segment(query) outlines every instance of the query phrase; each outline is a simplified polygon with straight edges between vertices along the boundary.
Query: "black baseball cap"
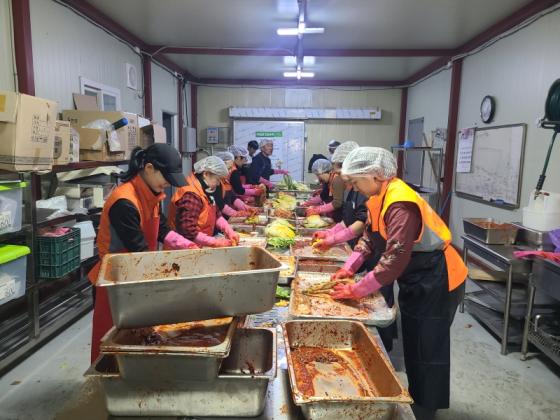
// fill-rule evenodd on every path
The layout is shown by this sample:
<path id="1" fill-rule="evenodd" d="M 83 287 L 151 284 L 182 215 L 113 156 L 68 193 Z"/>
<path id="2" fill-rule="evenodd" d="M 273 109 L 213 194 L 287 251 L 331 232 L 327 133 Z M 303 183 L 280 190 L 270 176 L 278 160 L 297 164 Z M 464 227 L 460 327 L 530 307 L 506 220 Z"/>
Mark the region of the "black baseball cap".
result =
<path id="1" fill-rule="evenodd" d="M 146 148 L 144 163 L 152 163 L 156 169 L 160 171 L 165 179 L 173 186 L 180 187 L 187 185 L 186 178 L 182 169 L 182 160 L 180 155 L 176 149 L 172 146 L 164 143 L 155 143 Z"/>

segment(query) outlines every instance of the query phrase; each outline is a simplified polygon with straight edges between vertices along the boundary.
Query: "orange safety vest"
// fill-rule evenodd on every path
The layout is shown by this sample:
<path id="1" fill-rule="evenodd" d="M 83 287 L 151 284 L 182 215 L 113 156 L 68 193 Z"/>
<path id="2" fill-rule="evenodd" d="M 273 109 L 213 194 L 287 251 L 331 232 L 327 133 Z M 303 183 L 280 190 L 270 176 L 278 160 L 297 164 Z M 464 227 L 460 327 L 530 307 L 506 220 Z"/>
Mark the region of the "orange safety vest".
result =
<path id="1" fill-rule="evenodd" d="M 165 193 L 155 194 L 138 174 L 133 179 L 118 186 L 110 195 L 104 204 L 101 216 L 96 243 L 98 248 L 99 258 L 98 262 L 87 275 L 93 285 L 97 282 L 97 278 L 103 256 L 109 253 L 124 252 L 128 251 L 116 235 L 112 235 L 109 214 L 111 208 L 114 203 L 121 199 L 125 199 L 131 202 L 135 206 L 139 213 L 140 217 L 140 226 L 150 250 L 154 252 L 157 248 L 157 237 L 159 229 L 160 203 L 165 197 Z"/>
<path id="2" fill-rule="evenodd" d="M 198 219 L 198 227 L 200 231 L 210 236 L 214 235 L 214 231 L 216 219 L 216 205 L 212 203 L 205 193 L 201 184 L 194 174 L 192 174 L 187 177 L 187 185 L 176 190 L 170 201 L 168 219 L 168 224 L 174 231 L 176 227 L 177 203 L 187 192 L 193 193 L 199 197 L 202 201 L 203 207 Z"/>
<path id="3" fill-rule="evenodd" d="M 412 252 L 429 252 L 440 250 L 444 251 L 447 267 L 449 292 L 460 286 L 465 281 L 468 270 L 460 256 L 451 244 L 451 232 L 447 226 L 423 198 L 403 181 L 397 178 L 393 179 L 383 184 L 380 194 L 369 198 L 366 204 L 368 211 L 368 224 L 372 232 L 378 232 L 386 241 L 387 235 L 384 217 L 388 208 L 395 202 L 414 202 L 420 210 L 422 219 L 422 225 L 421 232 L 413 247 Z"/>

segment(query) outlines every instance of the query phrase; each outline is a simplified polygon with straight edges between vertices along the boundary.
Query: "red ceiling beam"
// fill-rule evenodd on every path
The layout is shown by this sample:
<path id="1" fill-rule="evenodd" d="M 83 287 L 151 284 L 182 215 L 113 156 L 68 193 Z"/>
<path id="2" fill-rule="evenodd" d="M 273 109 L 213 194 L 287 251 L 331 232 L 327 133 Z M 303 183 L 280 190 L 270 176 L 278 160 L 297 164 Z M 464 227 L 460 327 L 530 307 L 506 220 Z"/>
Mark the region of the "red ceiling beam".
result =
<path id="1" fill-rule="evenodd" d="M 422 57 L 426 56 L 431 57 L 447 56 L 452 54 L 454 50 L 444 49 L 305 49 L 305 56 L 332 57 Z M 169 54 L 200 55 L 237 56 L 294 56 L 295 50 L 287 49 L 218 48 L 182 47 L 169 47 L 161 46 L 152 48 L 151 52 L 157 55 L 162 53 Z"/>
<path id="2" fill-rule="evenodd" d="M 487 29 L 451 52 L 453 54 L 445 55 L 424 67 L 407 79 L 406 82 L 409 85 L 414 83 L 429 75 L 435 71 L 444 67 L 454 56 L 467 53 L 481 46 L 494 38 L 520 24 L 535 15 L 559 3 L 560 0 L 533 0 L 533 1 L 505 18 L 497 22 Z"/>
<path id="3" fill-rule="evenodd" d="M 199 78 L 199 84 L 232 85 L 252 85 L 275 86 L 307 87 L 308 86 L 351 86 L 358 87 L 362 86 L 379 87 L 398 87 L 403 86 L 403 81 L 365 80 L 300 80 L 286 79 L 282 80 L 278 79 L 231 79 L 209 78 Z"/>
<path id="4" fill-rule="evenodd" d="M 455 149 L 457 134 L 457 126 L 460 95 L 462 71 L 462 58 L 454 62 L 452 67 L 451 82 L 447 129 L 448 137 L 446 144 L 444 160 L 444 173 L 441 199 L 445 206 L 440 212 L 444 221 L 449 225 L 450 210 L 451 204 L 450 195 L 452 191 L 452 184 L 454 169 Z"/>
<path id="5" fill-rule="evenodd" d="M 398 142 L 400 145 L 404 144 L 406 135 L 407 110 L 408 88 L 404 87 L 401 91 L 401 101 L 400 116 L 399 135 Z M 397 163 L 397 176 L 402 179 L 403 176 L 403 154 L 398 152 Z"/>
<path id="6" fill-rule="evenodd" d="M 32 41 L 30 15 L 30 9 L 29 0 L 12 0 L 12 12 L 15 54 L 15 62 L 17 71 L 18 91 L 29 95 L 35 95 L 34 74 L 32 48 Z"/>
<path id="7" fill-rule="evenodd" d="M 146 55 L 142 55 L 143 77 L 143 89 L 144 111 L 144 116 L 150 120 L 153 118 L 152 101 L 152 78 L 151 65 L 152 61 L 150 56 Z"/>

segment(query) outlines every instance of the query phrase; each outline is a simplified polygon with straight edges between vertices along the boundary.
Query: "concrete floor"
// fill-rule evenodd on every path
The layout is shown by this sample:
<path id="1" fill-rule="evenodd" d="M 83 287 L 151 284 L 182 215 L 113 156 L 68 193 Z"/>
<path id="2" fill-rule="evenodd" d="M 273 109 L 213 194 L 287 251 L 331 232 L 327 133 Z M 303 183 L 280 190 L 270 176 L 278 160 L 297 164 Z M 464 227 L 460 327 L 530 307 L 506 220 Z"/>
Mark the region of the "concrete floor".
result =
<path id="1" fill-rule="evenodd" d="M 458 313 L 452 331 L 452 392 L 450 409 L 438 412 L 437 420 L 518 420 L 533 420 L 560 419 L 560 370 L 538 356 L 523 363 L 519 358 L 520 354 L 516 352 L 503 357 L 499 353 L 499 343 L 469 315 Z M 18 366 L 0 379 L 0 420 L 38 420 L 53 419 L 63 406 L 76 399 L 84 382 L 83 373 L 88 368 L 91 314 L 81 319 Z M 395 351 L 397 368 L 400 364 L 398 347 Z"/>

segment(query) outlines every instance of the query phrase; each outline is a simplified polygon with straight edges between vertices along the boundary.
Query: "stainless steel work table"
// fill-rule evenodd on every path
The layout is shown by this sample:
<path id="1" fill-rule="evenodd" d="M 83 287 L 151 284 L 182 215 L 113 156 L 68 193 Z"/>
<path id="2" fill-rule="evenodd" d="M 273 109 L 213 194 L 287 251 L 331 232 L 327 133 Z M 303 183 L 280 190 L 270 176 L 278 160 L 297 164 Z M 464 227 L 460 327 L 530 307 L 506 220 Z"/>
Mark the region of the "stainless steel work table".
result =
<path id="1" fill-rule="evenodd" d="M 470 253 L 475 255 L 491 267 L 503 271 L 507 272 L 504 309 L 503 326 L 501 331 L 493 325 L 489 325 L 479 316 L 474 316 L 484 323 L 500 337 L 501 341 L 501 354 L 507 354 L 507 347 L 509 335 L 510 319 L 512 303 L 512 299 L 513 277 L 514 273 L 530 273 L 531 269 L 531 262 L 527 260 L 516 259 L 513 255 L 516 248 L 510 245 L 492 245 L 486 244 L 479 240 L 466 235 L 461 237 L 464 241 L 463 252 L 463 259 L 466 265 Z M 464 301 L 461 305 L 461 313 L 464 309 Z"/>

